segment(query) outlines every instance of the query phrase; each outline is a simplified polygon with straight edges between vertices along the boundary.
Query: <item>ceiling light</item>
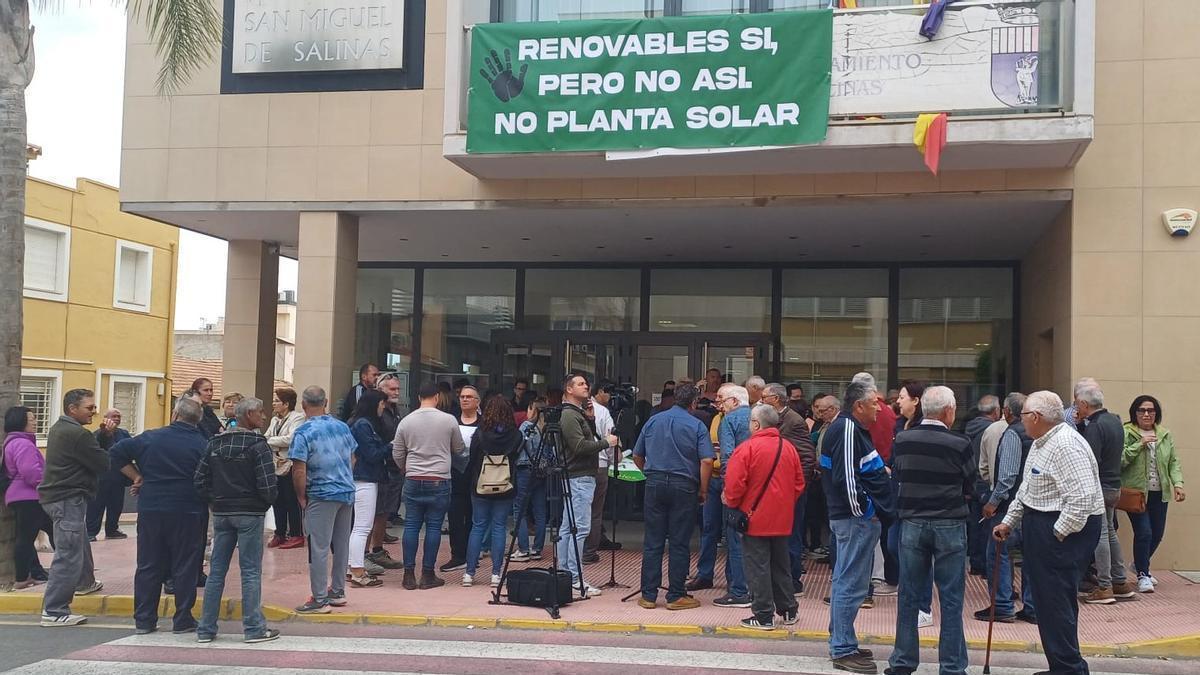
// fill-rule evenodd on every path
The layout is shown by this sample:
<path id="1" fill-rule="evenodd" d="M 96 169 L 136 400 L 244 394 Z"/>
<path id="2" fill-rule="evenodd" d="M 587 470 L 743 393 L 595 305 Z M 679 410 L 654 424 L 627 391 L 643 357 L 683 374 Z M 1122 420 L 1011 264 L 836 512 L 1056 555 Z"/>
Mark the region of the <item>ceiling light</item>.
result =
<path id="1" fill-rule="evenodd" d="M 655 237 L 647 236 L 642 238 L 646 241 L 652 241 L 654 238 Z"/>
<path id="2" fill-rule="evenodd" d="M 861 244 L 852 244 L 851 247 L 852 248 L 856 249 L 861 248 Z"/>
<path id="3" fill-rule="evenodd" d="M 725 249 L 731 249 L 734 247 L 731 245 L 726 245 L 722 247 Z"/>
<path id="4" fill-rule="evenodd" d="M 932 235 L 930 234 L 922 234 L 921 233 L 920 238 L 924 239 L 928 239 L 932 237 Z"/>
<path id="5" fill-rule="evenodd" d="M 600 245 L 596 246 L 596 249 L 603 249 L 607 248 L 603 245 Z"/>
<path id="6" fill-rule="evenodd" d="M 521 240 L 524 241 L 529 241 L 532 239 L 529 237 L 521 237 Z"/>
<path id="7" fill-rule="evenodd" d="M 490 249 L 490 246 L 486 245 L 482 245 L 481 248 L 482 249 Z"/>
<path id="8" fill-rule="evenodd" d="M 792 235 L 793 236 L 789 236 L 788 239 L 793 240 L 799 239 L 798 238 L 798 236 Z"/>
<path id="9" fill-rule="evenodd" d="M 399 240 L 400 241 L 408 241 L 408 238 L 404 237 L 400 237 Z"/>

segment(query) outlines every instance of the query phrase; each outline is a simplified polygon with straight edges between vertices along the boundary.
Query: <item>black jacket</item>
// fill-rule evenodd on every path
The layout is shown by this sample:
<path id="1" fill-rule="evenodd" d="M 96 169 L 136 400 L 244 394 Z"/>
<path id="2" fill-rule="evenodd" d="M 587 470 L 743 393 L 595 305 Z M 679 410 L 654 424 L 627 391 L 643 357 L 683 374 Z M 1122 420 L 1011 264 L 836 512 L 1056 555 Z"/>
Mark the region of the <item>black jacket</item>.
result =
<path id="1" fill-rule="evenodd" d="M 271 451 L 264 436 L 237 427 L 210 440 L 194 476 L 194 486 L 201 499 L 211 504 L 213 513 L 217 515 L 235 515 L 262 516 L 275 500 L 277 495 L 277 483 Z"/>
<path id="2" fill-rule="evenodd" d="M 480 495 L 475 492 L 475 484 L 478 480 L 482 467 L 484 456 L 508 456 L 510 469 L 510 484 L 515 475 L 515 471 L 524 439 L 514 426 L 502 429 L 478 429 L 472 438 L 470 449 L 470 458 L 466 474 L 472 481 L 472 495 L 486 499 L 509 499 L 515 497 L 515 492 L 511 490 L 506 493 L 494 495 Z"/>
<path id="3" fill-rule="evenodd" d="M 1081 432 L 1091 447 L 1097 461 L 1099 478 L 1102 488 L 1112 490 L 1119 490 L 1121 486 L 1121 464 L 1124 447 L 1124 431 L 1120 418 L 1104 409 L 1100 409 L 1087 418 L 1086 424 L 1081 426 Z"/>
<path id="4" fill-rule="evenodd" d="M 210 406 L 203 405 L 203 417 L 197 426 L 207 440 L 223 432 L 224 426 L 214 411 Z"/>

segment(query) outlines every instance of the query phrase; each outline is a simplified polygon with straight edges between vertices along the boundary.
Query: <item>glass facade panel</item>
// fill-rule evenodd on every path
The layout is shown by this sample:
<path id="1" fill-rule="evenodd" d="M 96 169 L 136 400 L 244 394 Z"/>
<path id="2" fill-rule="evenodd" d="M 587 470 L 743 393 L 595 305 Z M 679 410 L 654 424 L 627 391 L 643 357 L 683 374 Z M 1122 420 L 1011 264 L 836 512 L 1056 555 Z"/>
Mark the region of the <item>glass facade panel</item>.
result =
<path id="1" fill-rule="evenodd" d="M 650 316 L 650 330 L 669 332 L 692 331 L 730 332 L 766 332 L 770 330 L 771 272 L 767 269 L 744 270 L 732 269 L 668 269 L 651 271 Z"/>
<path id="2" fill-rule="evenodd" d="M 751 12 L 751 0 L 682 0 L 682 16 L 704 15 L 737 14 Z"/>
<path id="3" fill-rule="evenodd" d="M 421 335 L 421 380 L 451 381 L 466 379 L 483 391 L 491 389 L 500 390 L 499 373 L 491 372 L 496 360 L 492 345 L 492 331 L 509 330 L 514 326 L 516 272 L 511 269 L 432 269 L 424 271 L 423 304 Z"/>
<path id="4" fill-rule="evenodd" d="M 663 0 L 499 0 L 499 21 L 505 22 L 560 21 L 650 17 L 663 16 Z"/>
<path id="5" fill-rule="evenodd" d="M 954 389 L 959 407 L 970 408 L 982 394 L 991 393 L 1003 396 L 1012 385 L 1013 280 L 1011 269 L 965 269 L 906 269 L 901 271 L 900 291 L 898 375 L 902 379 L 915 379 L 947 385 Z"/>
<path id="6" fill-rule="evenodd" d="M 401 405 L 408 401 L 408 389 L 412 371 L 412 354 L 414 321 L 413 312 L 415 273 L 413 269 L 359 269 L 358 276 L 356 308 L 355 364 L 370 362 L 377 364 L 382 371 L 396 372 L 401 386 Z M 346 382 L 357 382 L 357 371 L 355 371 Z"/>
<path id="7" fill-rule="evenodd" d="M 784 383 L 802 383 L 809 401 L 817 393 L 840 393 L 856 372 L 865 371 L 873 373 L 881 389 L 885 389 L 888 369 L 888 271 L 881 269 L 833 269 L 829 270 L 784 270 L 782 284 L 782 344 L 781 373 Z"/>
<path id="8" fill-rule="evenodd" d="M 636 269 L 590 270 L 586 283 L 581 282 L 580 271 L 563 269 L 531 269 L 526 271 L 525 292 L 525 328 L 537 330 L 574 330 L 629 331 L 639 330 L 641 283 L 641 271 Z"/>

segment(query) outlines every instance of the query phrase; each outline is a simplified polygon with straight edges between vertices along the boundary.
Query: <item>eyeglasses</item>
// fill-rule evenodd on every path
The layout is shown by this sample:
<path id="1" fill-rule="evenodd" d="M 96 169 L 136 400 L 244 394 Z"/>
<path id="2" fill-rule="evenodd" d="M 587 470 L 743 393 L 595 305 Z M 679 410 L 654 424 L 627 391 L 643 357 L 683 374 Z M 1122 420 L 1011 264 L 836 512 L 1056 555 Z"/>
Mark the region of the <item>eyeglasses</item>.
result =
<path id="1" fill-rule="evenodd" d="M 1156 414 L 1156 410 L 1152 408 L 1147 409 L 1137 409 L 1136 413 L 1143 415 L 1151 415 Z"/>
<path id="2" fill-rule="evenodd" d="M 1040 414 L 1036 411 L 1023 411 L 1019 414 L 1022 416 L 1029 415 L 1035 415 Z"/>

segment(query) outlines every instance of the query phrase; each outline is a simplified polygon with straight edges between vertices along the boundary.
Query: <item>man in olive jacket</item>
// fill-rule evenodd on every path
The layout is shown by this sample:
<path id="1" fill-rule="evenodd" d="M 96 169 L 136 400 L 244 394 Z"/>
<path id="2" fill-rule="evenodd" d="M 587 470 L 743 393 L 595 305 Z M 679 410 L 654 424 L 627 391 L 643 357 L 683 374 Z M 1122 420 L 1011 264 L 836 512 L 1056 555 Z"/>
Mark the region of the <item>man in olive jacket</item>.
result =
<path id="1" fill-rule="evenodd" d="M 97 411 L 93 392 L 86 389 L 74 389 L 67 392 L 63 401 L 64 414 L 48 431 L 45 469 L 39 490 L 39 502 L 53 523 L 55 553 L 44 595 L 41 626 L 49 627 L 77 625 L 86 622 L 86 617 L 70 613 L 70 604 L 74 595 L 86 595 L 101 590 L 102 584 L 95 579 L 93 559 L 86 529 L 87 503 L 96 496 L 99 476 L 109 468 L 108 454 L 101 448 L 92 432 L 82 426 L 91 422 Z"/>
<path id="2" fill-rule="evenodd" d="M 569 479 L 570 495 L 564 495 L 564 508 L 557 554 L 559 568 L 568 571 L 572 576 L 572 585 L 579 589 L 582 596 L 599 595 L 599 590 L 583 581 L 580 575 L 579 556 L 590 531 L 591 509 L 599 466 L 599 454 L 603 449 L 617 446 L 617 438 L 609 433 L 605 439 L 600 439 L 584 413 L 583 406 L 587 405 L 590 395 L 590 388 L 586 375 L 572 374 L 563 379 L 563 410 L 561 420 L 563 458 Z"/>

